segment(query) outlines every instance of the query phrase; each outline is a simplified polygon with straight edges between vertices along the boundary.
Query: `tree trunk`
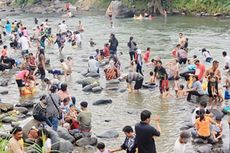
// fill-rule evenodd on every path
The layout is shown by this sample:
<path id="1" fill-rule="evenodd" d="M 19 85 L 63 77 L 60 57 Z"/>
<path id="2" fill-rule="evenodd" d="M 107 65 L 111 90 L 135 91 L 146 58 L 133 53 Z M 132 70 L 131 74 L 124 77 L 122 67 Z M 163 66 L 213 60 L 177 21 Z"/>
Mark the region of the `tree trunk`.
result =
<path id="1" fill-rule="evenodd" d="M 152 0 L 151 3 L 151 8 L 153 9 L 153 13 L 155 14 L 159 12 L 160 14 L 164 15 L 164 10 L 161 4 L 161 0 Z"/>

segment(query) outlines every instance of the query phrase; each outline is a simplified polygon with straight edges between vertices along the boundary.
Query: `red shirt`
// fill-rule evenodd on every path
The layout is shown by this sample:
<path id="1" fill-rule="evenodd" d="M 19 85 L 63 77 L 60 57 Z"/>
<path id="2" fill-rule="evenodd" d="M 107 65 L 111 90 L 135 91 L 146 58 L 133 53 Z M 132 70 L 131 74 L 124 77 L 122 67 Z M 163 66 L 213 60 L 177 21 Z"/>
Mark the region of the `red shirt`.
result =
<path id="1" fill-rule="evenodd" d="M 5 49 L 4 48 L 1 52 L 1 57 L 6 57 L 7 55 L 7 50 Z"/>
<path id="2" fill-rule="evenodd" d="M 205 72 L 205 65 L 200 63 L 199 65 L 196 65 L 196 73 L 195 73 L 198 77 L 199 81 L 200 80 L 202 79 Z"/>
<path id="3" fill-rule="evenodd" d="M 151 51 L 146 51 L 144 55 L 144 58 L 145 62 L 149 62 L 150 52 Z"/>
<path id="4" fill-rule="evenodd" d="M 108 47 L 104 47 L 104 57 L 109 57 L 110 56 L 110 52 Z"/>

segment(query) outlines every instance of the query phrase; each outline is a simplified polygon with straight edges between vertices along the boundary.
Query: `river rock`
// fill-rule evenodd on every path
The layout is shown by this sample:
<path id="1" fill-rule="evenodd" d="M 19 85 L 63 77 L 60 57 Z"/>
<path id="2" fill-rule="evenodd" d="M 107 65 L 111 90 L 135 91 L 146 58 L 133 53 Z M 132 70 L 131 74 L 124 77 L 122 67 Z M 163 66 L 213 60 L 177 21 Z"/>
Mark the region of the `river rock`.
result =
<path id="1" fill-rule="evenodd" d="M 1 119 L 3 120 L 0 120 L 4 123 L 9 123 L 17 121 L 18 120 L 14 117 L 10 116 L 7 116 Z"/>
<path id="2" fill-rule="evenodd" d="M 86 137 L 82 138 L 76 141 L 76 146 L 83 147 L 88 145 L 95 146 L 97 143 L 97 138 L 93 137 Z"/>
<path id="3" fill-rule="evenodd" d="M 67 129 L 62 127 L 58 127 L 57 134 L 58 132 L 59 137 L 69 141 L 72 142 L 76 139 L 75 138 L 69 134 L 68 130 Z"/>
<path id="4" fill-rule="evenodd" d="M 121 82 L 118 80 L 110 80 L 105 83 L 107 84 L 119 84 Z"/>
<path id="5" fill-rule="evenodd" d="M 19 112 L 23 114 L 27 114 L 28 113 L 28 109 L 24 107 L 15 107 L 14 109 Z"/>
<path id="6" fill-rule="evenodd" d="M 0 132 L 0 138 L 7 139 L 9 139 L 11 136 L 12 135 L 6 132 Z"/>
<path id="7" fill-rule="evenodd" d="M 119 88 L 117 87 L 110 87 L 106 89 L 108 90 L 115 91 L 119 90 Z"/>
<path id="8" fill-rule="evenodd" d="M 74 147 L 72 143 L 70 141 L 60 138 L 59 147 L 59 152 L 66 153 L 72 153 L 74 149 Z"/>
<path id="9" fill-rule="evenodd" d="M 21 121 L 20 128 L 21 126 L 23 130 L 23 134 L 26 135 L 27 135 L 30 129 L 34 126 L 38 128 L 40 125 L 42 123 L 36 120 L 32 117 L 30 117 L 26 119 L 22 122 Z"/>
<path id="10" fill-rule="evenodd" d="M 118 92 L 122 93 L 126 92 L 127 89 L 125 88 L 123 88 L 118 90 L 120 91 Z"/>
<path id="11" fill-rule="evenodd" d="M 13 110 L 13 104 L 5 103 L 0 102 L 0 110 L 4 112 L 7 112 Z"/>
<path id="12" fill-rule="evenodd" d="M 52 148 L 51 146 L 52 150 L 58 150 L 60 145 L 59 141 L 60 143 L 60 139 L 56 131 L 52 130 L 52 128 L 48 127 L 47 130 L 48 130 L 50 134 L 50 138 L 52 143 Z"/>
<path id="13" fill-rule="evenodd" d="M 92 83 L 97 82 L 97 80 L 91 77 L 86 78 L 81 80 L 75 81 L 79 84 L 82 84 L 83 87 L 87 85 L 94 84 Z"/>
<path id="14" fill-rule="evenodd" d="M 19 107 L 33 108 L 34 104 L 32 101 L 28 101 L 28 102 L 19 103 L 14 106 Z"/>
<path id="15" fill-rule="evenodd" d="M 210 153 L 212 148 L 212 145 L 210 144 L 204 144 L 206 145 L 199 146 L 197 149 L 198 153 Z"/>
<path id="16" fill-rule="evenodd" d="M 20 122 L 16 122 L 18 121 L 14 122 L 11 122 L 11 127 L 16 127 L 20 125 Z"/>
<path id="17" fill-rule="evenodd" d="M 223 118 L 224 117 L 224 113 L 220 110 L 215 109 L 211 109 L 210 111 L 213 115 L 215 117 Z"/>
<path id="18" fill-rule="evenodd" d="M 92 73 L 88 73 L 84 76 L 88 77 L 92 77 L 95 78 L 100 77 L 100 74 L 98 73 L 94 73 L 90 72 Z"/>
<path id="19" fill-rule="evenodd" d="M 4 86 L 2 87 L 8 86 L 9 80 L 1 80 L 0 82 L 0 86 Z"/>
<path id="20" fill-rule="evenodd" d="M 74 136 L 75 139 L 78 140 L 82 138 L 83 138 L 83 134 L 81 133 L 75 133 Z"/>
<path id="21" fill-rule="evenodd" d="M 104 89 L 100 86 L 96 86 L 98 87 L 93 87 L 92 90 L 92 92 L 100 92 Z"/>
<path id="22" fill-rule="evenodd" d="M 130 9 L 124 5 L 123 5 L 122 1 L 111 1 L 111 2 L 106 12 L 106 16 L 107 14 L 108 16 L 109 8 L 113 8 L 112 11 L 114 17 L 119 18 L 130 18 L 134 16 L 134 11 Z"/>
<path id="23" fill-rule="evenodd" d="M 101 133 L 97 135 L 96 136 L 100 138 L 117 138 L 119 135 L 119 133 L 113 130 L 108 130 L 108 131 Z"/>
<path id="24" fill-rule="evenodd" d="M 82 91 L 87 92 L 92 91 L 93 86 L 90 84 L 91 85 L 86 85 L 82 90 Z"/>
<path id="25" fill-rule="evenodd" d="M 10 92 L 8 91 L 4 91 L 0 92 L 1 95 L 6 95 Z"/>
<path id="26" fill-rule="evenodd" d="M 110 99 L 101 99 L 96 101 L 92 104 L 95 105 L 100 105 L 111 104 L 112 102 L 112 100 Z"/>

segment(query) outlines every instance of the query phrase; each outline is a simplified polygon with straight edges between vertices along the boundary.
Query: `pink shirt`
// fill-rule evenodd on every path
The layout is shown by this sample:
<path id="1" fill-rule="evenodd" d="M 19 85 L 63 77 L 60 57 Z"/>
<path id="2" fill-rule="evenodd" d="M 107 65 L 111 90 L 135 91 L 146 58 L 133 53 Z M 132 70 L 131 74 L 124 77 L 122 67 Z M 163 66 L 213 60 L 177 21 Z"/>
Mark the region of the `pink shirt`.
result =
<path id="1" fill-rule="evenodd" d="M 26 75 L 30 74 L 29 73 L 29 71 L 27 70 L 23 70 L 21 71 L 16 75 L 16 79 L 18 79 L 25 80 Z"/>

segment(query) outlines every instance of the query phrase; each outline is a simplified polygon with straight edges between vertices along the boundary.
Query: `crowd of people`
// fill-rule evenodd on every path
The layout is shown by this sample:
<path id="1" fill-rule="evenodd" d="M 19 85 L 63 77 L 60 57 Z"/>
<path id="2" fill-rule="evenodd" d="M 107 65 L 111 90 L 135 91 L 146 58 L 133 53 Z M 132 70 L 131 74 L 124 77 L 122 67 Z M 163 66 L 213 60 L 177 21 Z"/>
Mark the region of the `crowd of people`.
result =
<path id="1" fill-rule="evenodd" d="M 212 57 L 210 51 L 204 48 L 200 52 L 205 57 L 205 62 L 212 63 L 211 67 L 207 68 L 196 55 L 189 59 L 188 39 L 183 33 L 179 33 L 179 42 L 171 53 L 173 59 L 167 63 L 159 57 L 150 60 L 152 52 L 150 47 L 147 47 L 145 53 L 139 46 L 132 35 L 127 42 L 127 53 L 130 57 L 129 64 L 129 72 L 124 74 L 121 70 L 121 64 L 118 54 L 122 56 L 123 52 L 118 51 L 119 42 L 114 33 L 110 33 L 110 38 L 101 49 L 95 49 L 95 56 L 89 56 L 87 73 L 96 73 L 100 75 L 101 65 L 104 64 L 103 69 L 106 80 L 120 79 L 120 81 L 125 80 L 127 83 L 128 92 L 134 92 L 138 94 L 139 90 L 144 86 L 148 88 L 154 88 L 158 87 L 162 98 L 176 97 L 182 99 L 187 97 L 187 101 L 192 101 L 192 97 L 201 97 L 207 95 L 209 96 L 209 101 L 200 103 L 198 108 L 194 111 L 193 118 L 193 122 L 195 130 L 192 134 L 193 138 L 201 138 L 208 143 L 217 143 L 221 138 L 223 134 L 223 130 L 221 119 L 217 117 L 212 120 L 213 114 L 208 110 L 215 109 L 219 109 L 223 101 L 230 98 L 230 58 L 225 50 L 222 52 L 223 60 L 225 65 L 223 69 L 226 74 L 226 79 L 224 78 L 219 65 L 219 61 Z M 53 30 L 49 24 L 48 19 L 35 27 L 32 34 L 30 34 L 25 24 L 21 21 L 11 21 L 7 18 L 4 25 L 0 19 L 0 42 L 2 46 L 0 69 L 3 73 L 7 69 L 19 68 L 15 78 L 21 96 L 29 95 L 33 95 L 36 91 L 37 86 L 44 83 L 46 86 L 47 94 L 41 96 L 38 103 L 33 108 L 33 118 L 56 131 L 59 125 L 65 127 L 68 131 L 81 132 L 91 132 L 92 124 L 91 125 L 92 114 L 88 109 L 88 103 L 85 101 L 80 102 L 78 107 L 75 97 L 69 93 L 67 84 L 59 79 L 63 76 L 66 81 L 72 72 L 73 61 L 71 56 L 64 59 L 60 59 L 60 64 L 61 69 L 48 69 L 47 66 L 46 50 L 47 46 L 58 44 L 58 52 L 61 54 L 65 48 L 65 43 L 70 43 L 73 48 L 81 48 L 82 44 L 81 33 L 85 31 L 80 20 L 76 31 L 70 31 L 64 20 L 57 25 L 57 34 L 53 34 Z M 155 153 L 156 149 L 153 136 L 159 137 L 161 133 L 160 122 L 160 118 L 156 116 L 156 128 L 150 125 L 151 117 L 151 112 L 147 110 L 143 110 L 140 115 L 141 122 L 136 124 L 135 129 L 128 125 L 122 129 L 126 137 L 123 144 L 119 147 L 114 149 L 107 149 L 103 141 L 97 144 L 98 153 L 111 153 L 125 150 L 129 153 L 134 153 L 138 150 L 139 153 Z M 45 145 L 47 153 L 51 152 L 51 141 L 49 137 L 49 132 L 44 128 L 38 129 L 34 128 L 32 128 L 27 137 L 39 146 Z M 16 126 L 12 131 L 13 137 L 9 140 L 8 150 L 13 153 L 22 153 L 25 151 L 22 137 L 22 129 Z M 174 151 L 176 153 L 184 153 L 186 144 L 191 136 L 188 132 L 182 131 L 179 137 L 176 141 Z M 9 46 L 13 50 L 19 50 L 21 54 L 19 59 L 14 59 L 8 56 L 8 39 L 10 42 Z M 142 71 L 145 66 L 151 68 L 151 72 L 146 73 Z M 88 44 L 92 47 L 97 45 L 91 38 Z M 53 78 L 47 78 L 47 71 L 53 75 Z M 45 137 L 46 144 L 41 143 L 43 134 Z M 38 19 L 36 19 L 34 24 L 38 24 Z M 36 52 L 33 52 L 32 48 L 36 48 Z M 108 17 L 112 18 L 111 11 Z M 171 81 L 173 86 L 169 87 Z M 172 94 L 170 88 L 174 90 Z M 210 125 L 214 126 L 210 129 Z"/>

